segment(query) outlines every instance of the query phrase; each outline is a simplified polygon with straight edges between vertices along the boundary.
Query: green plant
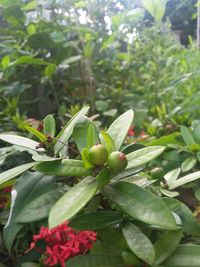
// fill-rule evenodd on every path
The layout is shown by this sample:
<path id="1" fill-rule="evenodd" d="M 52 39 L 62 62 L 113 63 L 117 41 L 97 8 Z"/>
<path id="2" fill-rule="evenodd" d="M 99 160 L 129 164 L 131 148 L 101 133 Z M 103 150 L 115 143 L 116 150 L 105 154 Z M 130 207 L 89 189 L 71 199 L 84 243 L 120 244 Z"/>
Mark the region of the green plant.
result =
<path id="1" fill-rule="evenodd" d="M 44 120 L 44 129 L 42 133 L 30 127 L 25 128 L 37 137 L 41 143 L 22 136 L 5 133 L 0 134 L 0 139 L 7 142 L 25 148 L 32 156 L 33 161 L 13 168 L 1 173 L 0 182 L 1 189 L 6 187 L 8 182 L 14 178 L 17 180 L 13 187 L 9 219 L 4 229 L 4 241 L 7 249 L 10 253 L 15 247 L 15 252 L 19 255 L 18 243 L 25 238 L 22 233 L 46 222 L 51 229 L 69 220 L 69 226 L 79 230 L 96 230 L 98 239 L 89 254 L 76 256 L 66 262 L 69 267 L 88 266 L 119 266 L 124 267 L 130 264 L 149 266 L 158 266 L 171 267 L 173 261 L 173 267 L 186 266 L 194 267 L 198 266 L 200 248 L 199 244 L 200 228 L 188 207 L 172 197 L 163 197 L 164 187 L 160 191 L 154 181 L 148 179 L 148 167 L 146 173 L 146 166 L 165 151 L 165 146 L 150 146 L 137 149 L 133 146 L 128 148 L 122 145 L 133 119 L 133 111 L 129 110 L 117 118 L 110 126 L 107 131 L 98 133 L 94 123 L 85 115 L 90 107 L 86 106 L 78 112 L 56 136 L 55 131 L 55 119 L 49 114 Z M 117 151 L 124 150 L 128 163 L 126 169 L 112 171 L 106 164 L 99 167 L 91 164 L 87 152 L 100 140 L 108 152 L 108 156 Z M 29 254 L 17 260 L 21 263 L 39 261 L 40 254 L 35 257 Z M 76 148 L 72 150 L 72 141 L 76 144 Z M 175 182 L 178 187 L 180 180 Z M 195 174 L 191 174 L 192 180 Z M 80 150 L 78 155 L 76 149 Z"/>

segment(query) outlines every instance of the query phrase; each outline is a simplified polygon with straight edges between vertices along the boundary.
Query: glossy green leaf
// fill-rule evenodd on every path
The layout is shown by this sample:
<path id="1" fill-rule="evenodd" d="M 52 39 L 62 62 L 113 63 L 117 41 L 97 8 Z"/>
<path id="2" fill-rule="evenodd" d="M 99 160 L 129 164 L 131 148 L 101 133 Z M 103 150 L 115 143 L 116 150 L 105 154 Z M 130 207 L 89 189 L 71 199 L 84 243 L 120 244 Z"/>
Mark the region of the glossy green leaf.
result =
<path id="1" fill-rule="evenodd" d="M 113 185 L 106 185 L 102 190 L 103 194 L 111 201 L 116 204 L 116 206 L 133 218 L 148 224 L 156 226 L 162 229 L 171 230 L 176 230 L 176 224 L 172 214 L 169 210 L 166 205 L 162 200 L 162 199 L 158 197 L 152 193 L 134 184 L 126 182 L 119 182 Z"/>
<path id="2" fill-rule="evenodd" d="M 163 198 L 163 200 L 166 204 L 170 210 L 179 216 L 181 220 L 181 225 L 183 230 L 186 234 L 200 237 L 200 226 L 194 216 L 191 210 L 184 204 L 176 199 L 169 198 L 165 197 L 167 198 Z"/>
<path id="3" fill-rule="evenodd" d="M 181 166 L 182 172 L 186 172 L 190 170 L 196 165 L 197 161 L 198 160 L 194 157 L 190 157 L 188 158 L 183 162 Z"/>
<path id="4" fill-rule="evenodd" d="M 98 211 L 96 212 L 88 213 L 81 215 L 78 216 L 71 220 L 69 226 L 79 230 L 95 230 L 107 227 L 111 225 L 117 224 L 123 221 L 123 218 L 120 213 L 112 211 Z"/>
<path id="5" fill-rule="evenodd" d="M 194 129 L 193 134 L 193 136 L 196 142 L 196 143 L 200 144 L 200 125 L 199 125 Z"/>
<path id="6" fill-rule="evenodd" d="M 170 257 L 164 262 L 161 264 L 165 267 L 199 267 L 200 265 L 200 246 L 191 244 L 188 244 L 184 245 L 180 245 Z"/>
<path id="7" fill-rule="evenodd" d="M 121 257 L 122 255 L 122 258 L 126 266 L 142 267 L 142 264 L 138 257 L 134 256 L 136 255 L 129 251 L 123 251 Z"/>
<path id="8" fill-rule="evenodd" d="M 88 126 L 87 133 L 87 148 L 89 149 L 96 144 L 99 143 L 99 140 L 97 131 L 95 126 L 93 125 L 95 124 L 91 124 Z"/>
<path id="9" fill-rule="evenodd" d="M 77 256 L 71 259 L 67 262 L 68 267 L 125 267 L 124 263 L 122 261 L 121 257 L 117 257 L 100 255 L 93 255 L 88 254 L 84 255 Z"/>
<path id="10" fill-rule="evenodd" d="M 28 126 L 25 126 L 25 129 L 32 134 L 37 137 L 40 141 L 45 142 L 46 142 L 47 138 L 44 134 L 37 130 L 36 128 Z"/>
<path id="11" fill-rule="evenodd" d="M 176 144 L 181 145 L 181 142 L 177 140 L 177 137 L 181 136 L 180 135 L 179 131 L 174 133 L 170 134 L 166 136 L 163 136 L 154 140 L 150 141 L 144 144 L 147 146 L 166 146 L 172 144 Z"/>
<path id="12" fill-rule="evenodd" d="M 118 150 L 119 150 L 124 141 L 125 138 L 133 120 L 134 114 L 132 110 L 128 110 L 128 111 L 124 113 L 115 120 L 111 125 L 107 131 L 107 132 L 114 142 L 117 151 Z"/>
<path id="13" fill-rule="evenodd" d="M 191 145 L 196 143 L 193 137 L 191 132 L 187 127 L 183 126 L 180 127 L 181 134 L 183 139 L 187 145 Z"/>
<path id="14" fill-rule="evenodd" d="M 176 231 L 167 231 L 163 233 L 155 243 L 154 245 L 156 256 L 155 264 L 158 265 L 160 264 L 170 256 L 175 250 L 179 244 L 183 235 L 183 234 L 182 230 L 178 230 Z"/>
<path id="15" fill-rule="evenodd" d="M 24 147 L 29 149 L 36 150 L 37 150 L 36 148 L 39 144 L 40 143 L 27 138 L 21 136 L 9 134 L 0 134 L 0 140 L 2 140 L 11 144 L 12 144 Z"/>
<path id="16" fill-rule="evenodd" d="M 87 170 L 84 165 L 83 161 L 70 159 L 65 159 L 61 161 L 57 161 L 59 160 L 42 162 L 36 167 L 36 170 L 40 171 L 40 172 L 52 175 L 61 176 L 85 176 L 90 173 L 90 170 Z"/>
<path id="17" fill-rule="evenodd" d="M 2 184 L 6 182 L 11 179 L 12 179 L 35 166 L 39 164 L 39 162 L 32 162 L 30 163 L 24 164 L 13 168 L 1 173 L 0 176 L 0 184 Z"/>
<path id="18" fill-rule="evenodd" d="M 56 138 L 58 140 L 55 146 L 54 150 L 55 154 L 58 154 L 61 150 L 63 148 L 64 144 L 66 144 L 68 140 L 73 132 L 74 127 L 81 116 L 86 114 L 88 112 L 89 108 L 87 105 L 86 107 L 82 108 L 67 124 L 58 135 Z"/>
<path id="19" fill-rule="evenodd" d="M 49 219 L 49 224 L 50 228 L 52 228 L 70 219 L 84 207 L 88 202 L 95 194 L 97 190 L 98 186 L 98 183 L 95 177 L 89 176 L 83 180 L 79 183 L 73 187 L 59 199 L 53 207 L 50 212 Z"/>
<path id="20" fill-rule="evenodd" d="M 200 178 L 200 171 L 196 172 L 195 172 L 182 177 L 174 181 L 169 184 L 169 189 L 172 190 L 187 183 L 194 181 Z"/>
<path id="21" fill-rule="evenodd" d="M 107 149 L 108 153 L 109 154 L 114 151 L 116 151 L 115 145 L 113 140 L 112 139 L 109 135 L 109 134 L 103 131 L 102 130 L 100 134 L 101 142 Z"/>
<path id="22" fill-rule="evenodd" d="M 47 135 L 47 134 L 53 137 L 55 136 L 56 132 L 56 123 L 53 115 L 50 114 L 48 115 L 44 118 L 44 134 Z"/>
<path id="23" fill-rule="evenodd" d="M 149 239 L 144 234 L 139 228 L 134 225 L 130 223 L 126 223 L 126 224 L 122 229 L 123 234 L 125 238 L 129 248 L 136 256 L 145 262 L 151 265 L 153 264 L 155 257 L 155 253 L 153 245 Z"/>
<path id="24" fill-rule="evenodd" d="M 165 149 L 165 147 L 161 146 L 154 146 L 152 147 L 146 147 L 130 153 L 126 155 L 128 160 L 128 165 L 126 169 L 135 168 L 143 165 L 149 162 L 157 157 L 162 154 Z"/>

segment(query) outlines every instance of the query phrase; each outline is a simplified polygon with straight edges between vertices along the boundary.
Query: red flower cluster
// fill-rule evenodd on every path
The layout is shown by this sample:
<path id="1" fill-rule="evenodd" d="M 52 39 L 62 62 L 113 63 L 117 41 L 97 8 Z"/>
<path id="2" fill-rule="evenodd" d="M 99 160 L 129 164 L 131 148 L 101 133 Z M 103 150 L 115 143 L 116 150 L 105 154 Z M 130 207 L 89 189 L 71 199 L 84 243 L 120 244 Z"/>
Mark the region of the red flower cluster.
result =
<path id="1" fill-rule="evenodd" d="M 28 251 L 34 248 L 45 256 L 44 264 L 47 266 L 54 266 L 59 263 L 63 267 L 65 267 L 65 262 L 69 259 L 75 256 L 80 254 L 84 254 L 91 249 L 93 245 L 96 240 L 96 233 L 92 231 L 77 231 L 70 227 L 69 227 L 67 222 L 66 222 L 50 230 L 44 227 L 41 227 L 39 234 L 33 236 L 33 240 Z M 46 250 L 43 252 L 40 248 L 36 248 L 36 243 L 40 240 L 45 241 L 46 245 Z"/>

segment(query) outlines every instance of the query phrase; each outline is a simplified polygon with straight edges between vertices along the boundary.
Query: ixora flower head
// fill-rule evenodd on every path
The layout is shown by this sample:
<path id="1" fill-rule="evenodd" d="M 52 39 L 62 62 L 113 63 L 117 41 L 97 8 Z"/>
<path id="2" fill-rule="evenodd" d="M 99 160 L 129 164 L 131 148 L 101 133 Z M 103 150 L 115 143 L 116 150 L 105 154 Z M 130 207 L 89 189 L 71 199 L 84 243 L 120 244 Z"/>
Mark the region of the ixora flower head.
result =
<path id="1" fill-rule="evenodd" d="M 84 254 L 91 249 L 93 245 L 96 240 L 96 232 L 92 231 L 77 231 L 72 228 L 68 226 L 68 221 L 52 229 L 51 230 L 45 227 L 41 227 L 38 235 L 33 235 L 33 241 L 30 246 L 27 252 L 32 249 L 36 249 L 38 251 L 43 255 L 44 259 L 43 263 L 47 266 L 54 266 L 59 264 L 64 267 L 67 260 L 77 255 Z M 45 242 L 46 248 L 44 252 L 40 247 L 37 247 L 37 241 L 41 240 Z"/>

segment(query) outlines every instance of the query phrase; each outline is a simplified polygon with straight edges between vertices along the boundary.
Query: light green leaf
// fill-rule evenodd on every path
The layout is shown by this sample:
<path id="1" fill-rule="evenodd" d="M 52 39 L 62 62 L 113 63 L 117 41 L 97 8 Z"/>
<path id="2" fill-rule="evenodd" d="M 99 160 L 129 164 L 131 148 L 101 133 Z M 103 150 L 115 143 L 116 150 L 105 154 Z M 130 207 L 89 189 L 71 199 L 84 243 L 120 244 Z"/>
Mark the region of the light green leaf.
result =
<path id="1" fill-rule="evenodd" d="M 115 144 L 116 150 L 119 150 L 124 141 L 125 138 L 133 120 L 134 114 L 132 110 L 128 110 L 128 111 L 124 113 L 115 120 L 111 125 L 107 131 L 107 132 L 114 142 Z"/>
<path id="2" fill-rule="evenodd" d="M 37 150 L 36 148 L 39 144 L 40 143 L 27 138 L 21 136 L 9 134 L 0 134 L 0 139 L 11 144 L 12 144 L 28 148 L 28 149 Z"/>
<path id="3" fill-rule="evenodd" d="M 34 0 L 30 2 L 22 8 L 23 11 L 27 11 L 34 10 L 37 8 L 37 2 L 38 1 Z"/>
<path id="4" fill-rule="evenodd" d="M 114 151 L 116 151 L 115 145 L 113 140 L 112 139 L 109 135 L 109 134 L 103 131 L 101 131 L 100 135 L 101 143 L 107 148 L 108 154 L 109 154 Z"/>
<path id="5" fill-rule="evenodd" d="M 17 60 L 10 63 L 10 67 L 12 64 L 12 66 L 19 65 L 27 64 L 28 65 L 46 65 L 50 64 L 42 59 L 38 58 L 34 58 L 31 56 L 22 56 L 17 59 Z"/>
<path id="6" fill-rule="evenodd" d="M 168 258 L 175 250 L 179 244 L 183 235 L 183 234 L 182 230 L 179 230 L 175 231 L 167 231 L 163 233 L 155 243 L 154 245 L 156 256 L 155 264 L 158 265 Z"/>
<path id="7" fill-rule="evenodd" d="M 61 176 L 84 176 L 89 174 L 91 170 L 87 170 L 84 165 L 83 161 L 70 159 L 59 160 L 60 160 L 41 162 L 35 169 L 43 173 L 52 175 Z"/>
<path id="8" fill-rule="evenodd" d="M 181 166 L 182 172 L 186 172 L 192 169 L 196 164 L 197 163 L 197 159 L 195 157 L 191 157 L 189 158 L 188 158 L 183 162 Z"/>
<path id="9" fill-rule="evenodd" d="M 194 181 L 200 178 L 200 171 L 199 171 L 197 172 L 196 172 L 189 174 L 174 181 L 169 184 L 169 189 L 172 190 L 187 183 Z"/>
<path id="10" fill-rule="evenodd" d="M 60 64 L 61 65 L 67 65 L 75 62 L 80 60 L 82 57 L 81 55 L 76 55 L 78 56 L 73 56 L 67 59 L 63 60 Z"/>
<path id="11" fill-rule="evenodd" d="M 121 257 L 117 257 L 100 255 L 93 255 L 87 254 L 85 255 L 81 255 L 74 257 L 68 261 L 67 262 L 67 267 L 125 267 L 124 263 L 122 261 Z"/>
<path id="12" fill-rule="evenodd" d="M 183 139 L 187 145 L 191 145 L 196 143 L 192 135 L 192 134 L 188 128 L 184 126 L 181 126 L 180 129 L 182 136 Z"/>
<path id="13" fill-rule="evenodd" d="M 135 168 L 143 165 L 149 162 L 157 157 L 162 154 L 165 149 L 165 147 L 161 146 L 154 146 L 150 147 L 147 147 L 137 150 L 126 155 L 127 156 L 128 164 L 127 168 L 125 169 Z"/>
<path id="14" fill-rule="evenodd" d="M 96 192 L 98 187 L 98 183 L 95 177 L 89 176 L 83 180 L 79 183 L 73 187 L 59 199 L 53 207 L 50 212 L 49 219 L 49 227 L 52 228 L 70 219 L 83 208 L 94 195 Z"/>
<path id="15" fill-rule="evenodd" d="M 94 166 L 91 162 L 90 164 L 89 152 L 87 148 L 84 148 L 81 153 L 82 159 L 84 163 L 85 168 L 88 169 L 95 167 Z"/>
<path id="16" fill-rule="evenodd" d="M 173 216 L 162 199 L 150 192 L 145 189 L 133 184 L 124 181 L 122 182 L 118 182 L 112 185 L 106 185 L 102 190 L 103 195 L 116 204 L 116 206 L 131 217 L 148 224 L 159 227 L 159 228 L 169 230 L 175 230 L 177 229 L 175 221 Z"/>
<path id="17" fill-rule="evenodd" d="M 54 149 L 54 153 L 57 154 L 60 152 L 63 147 L 67 142 L 73 132 L 74 127 L 81 116 L 85 115 L 88 112 L 89 108 L 87 105 L 86 107 L 82 108 L 67 124 L 58 135 L 56 138 L 58 140 L 56 144 Z"/>
<path id="18" fill-rule="evenodd" d="M 175 169 L 169 172 L 164 175 L 164 179 L 167 183 L 169 185 L 173 184 L 174 180 L 175 182 L 178 177 L 181 171 L 181 168 L 176 168 L 178 169 Z"/>
<path id="19" fill-rule="evenodd" d="M 155 253 L 153 245 L 151 242 L 144 234 L 139 228 L 134 225 L 130 223 L 127 223 L 122 229 L 123 234 L 127 242 L 129 249 L 139 258 L 145 262 L 151 265 L 153 264 L 155 257 Z"/>
<path id="20" fill-rule="evenodd" d="M 178 247 L 172 255 L 171 257 L 170 257 L 164 262 L 161 264 L 165 267 L 199 267 L 200 265 L 200 246 L 191 244 L 184 244 L 186 245 L 182 245 L 178 246 Z"/>
<path id="21" fill-rule="evenodd" d="M 112 211 L 96 211 L 98 212 L 85 213 L 87 214 L 80 215 L 71 220 L 69 226 L 74 228 L 78 230 L 95 230 L 107 227 L 111 225 L 117 224 L 123 221 L 123 218 L 120 213 Z"/>
<path id="22" fill-rule="evenodd" d="M 55 137 L 56 129 L 56 123 L 53 115 L 50 114 L 48 115 L 44 118 L 44 134 L 47 135 L 47 134 L 53 137 Z"/>
<path id="23" fill-rule="evenodd" d="M 32 134 L 37 137 L 40 141 L 45 142 L 46 142 L 47 138 L 45 135 L 36 129 L 32 127 L 28 126 L 25 126 L 25 129 Z"/>
<path id="24" fill-rule="evenodd" d="M 165 13 L 167 0 L 142 0 L 142 3 L 145 8 L 152 16 L 156 21 L 161 21 Z"/>
<path id="25" fill-rule="evenodd" d="M 40 163 L 38 162 L 33 162 L 25 164 L 24 164 L 13 168 L 1 173 L 0 176 L 0 184 L 2 184 L 6 182 L 11 179 L 12 179 L 21 174 L 27 170 L 30 169 Z"/>

